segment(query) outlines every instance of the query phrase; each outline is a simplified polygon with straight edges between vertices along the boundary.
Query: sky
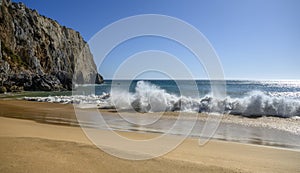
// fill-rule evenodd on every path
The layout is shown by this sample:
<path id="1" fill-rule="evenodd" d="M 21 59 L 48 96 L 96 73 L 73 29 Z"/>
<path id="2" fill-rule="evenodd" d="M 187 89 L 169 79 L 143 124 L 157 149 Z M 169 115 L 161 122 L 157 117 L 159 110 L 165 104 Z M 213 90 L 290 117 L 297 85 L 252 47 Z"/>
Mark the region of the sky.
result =
<path id="1" fill-rule="evenodd" d="M 55 20 L 61 24 L 79 31 L 85 40 L 88 41 L 99 31 L 108 25 L 121 19 L 135 15 L 148 14 L 158 14 L 170 16 L 177 18 L 186 22 L 198 29 L 209 41 L 218 55 L 223 68 L 224 74 L 226 79 L 254 79 L 258 80 L 273 79 L 285 80 L 292 79 L 300 80 L 300 0 L 294 0 L 189 0 L 95 0 L 91 1 L 71 0 L 21 0 L 25 5 L 33 9 L 36 9 L 39 13 Z M 196 61 L 194 55 L 181 45 L 171 40 L 157 37 L 148 36 L 129 40 L 117 46 L 105 59 L 101 65 L 95 56 L 95 60 L 101 74 L 107 79 L 112 78 L 119 65 L 127 58 L 138 52 L 149 50 L 159 50 L 167 52 L 179 58 L 190 70 L 196 78 L 206 78 L 207 76 L 204 68 L 202 64 Z M 151 78 L 162 77 L 158 74 L 149 73 L 143 76 Z"/>

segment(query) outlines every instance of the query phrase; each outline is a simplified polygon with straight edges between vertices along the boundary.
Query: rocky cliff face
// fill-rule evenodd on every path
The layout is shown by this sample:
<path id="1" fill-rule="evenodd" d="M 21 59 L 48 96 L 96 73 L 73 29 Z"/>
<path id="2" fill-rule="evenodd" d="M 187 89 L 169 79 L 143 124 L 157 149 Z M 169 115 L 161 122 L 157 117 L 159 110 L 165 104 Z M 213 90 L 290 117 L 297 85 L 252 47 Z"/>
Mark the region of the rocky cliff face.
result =
<path id="1" fill-rule="evenodd" d="M 78 32 L 60 25 L 55 21 L 46 17 L 39 15 L 37 11 L 26 8 L 24 4 L 20 3 L 13 3 L 8 0 L 2 0 L 0 15 L 0 38 L 1 42 L 0 63 L 0 84 L 1 90 L 5 90 L 5 87 L 8 91 L 23 90 L 60 90 L 65 89 L 70 90 L 72 87 L 72 82 L 81 84 L 84 83 L 102 83 L 102 77 L 97 73 L 97 69 L 88 46 Z"/>

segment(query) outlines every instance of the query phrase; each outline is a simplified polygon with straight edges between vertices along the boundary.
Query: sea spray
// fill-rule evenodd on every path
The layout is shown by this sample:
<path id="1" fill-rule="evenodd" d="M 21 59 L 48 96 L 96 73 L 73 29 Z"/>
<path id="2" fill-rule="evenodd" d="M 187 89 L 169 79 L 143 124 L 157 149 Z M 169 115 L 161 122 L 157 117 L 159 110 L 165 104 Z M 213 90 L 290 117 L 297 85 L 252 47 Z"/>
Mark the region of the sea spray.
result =
<path id="1" fill-rule="evenodd" d="M 65 96 L 34 97 L 24 97 L 25 100 L 48 102 L 63 103 L 88 104 L 98 108 L 115 108 L 119 110 L 133 110 L 141 112 L 153 112 L 174 111 L 210 113 L 214 112 L 223 113 L 228 113 L 236 115 L 240 115 L 250 117 L 271 116 L 288 118 L 291 117 L 300 116 L 300 99 L 293 99 L 282 96 L 273 96 L 265 92 L 257 91 L 248 92 L 244 97 L 232 97 L 228 96 L 224 99 L 212 98 L 209 93 L 199 98 L 194 98 L 170 93 L 158 86 L 146 81 L 138 81 L 133 93 L 123 89 L 114 89 L 109 93 L 103 93 L 100 95 L 89 95 L 85 96 L 81 95 Z M 90 108 L 92 106 L 86 106 Z"/>

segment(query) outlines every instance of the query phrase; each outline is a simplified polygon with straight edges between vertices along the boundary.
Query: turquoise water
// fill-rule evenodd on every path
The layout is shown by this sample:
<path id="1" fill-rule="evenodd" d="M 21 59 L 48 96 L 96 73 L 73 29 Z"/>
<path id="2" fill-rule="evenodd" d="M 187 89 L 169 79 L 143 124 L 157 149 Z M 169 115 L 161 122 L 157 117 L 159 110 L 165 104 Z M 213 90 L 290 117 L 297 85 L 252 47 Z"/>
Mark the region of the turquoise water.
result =
<path id="1" fill-rule="evenodd" d="M 77 91 L 85 91 L 84 95 L 91 94 L 101 95 L 104 93 L 110 93 L 111 98 L 110 101 L 129 97 L 129 101 L 131 98 L 131 103 L 126 103 L 129 105 L 138 102 L 139 109 L 142 108 L 145 112 L 168 111 L 172 111 L 176 110 L 183 111 L 214 112 L 228 113 L 253 117 L 265 116 L 287 117 L 300 116 L 300 81 L 253 81 L 229 80 L 225 82 L 226 96 L 223 98 L 214 98 L 213 94 L 211 93 L 212 89 L 211 81 L 207 80 L 188 81 L 182 80 L 177 81 L 167 80 L 150 80 L 116 81 L 106 80 L 103 85 L 91 86 L 85 86 Z M 161 108 L 157 109 L 150 105 L 155 105 L 154 102 L 159 104 L 166 105 L 166 109 Z M 215 86 L 220 86 L 224 83 L 221 81 L 213 81 Z M 113 104 L 117 107 L 122 107 L 130 109 L 129 106 Z M 144 108 L 149 106 L 152 108 Z M 112 87 L 114 92 L 112 94 Z"/>
<path id="2" fill-rule="evenodd" d="M 287 98 L 296 99 L 300 100 L 300 81 L 262 81 L 240 80 L 225 80 L 226 88 L 226 94 L 231 97 L 236 98 L 234 97 L 240 98 L 244 97 L 248 95 L 254 91 L 260 91 L 267 95 L 272 96 L 282 96 Z M 169 80 L 142 80 L 155 85 L 165 90 L 169 93 L 174 93 L 172 94 L 180 95 L 179 89 L 177 83 L 181 86 L 182 85 L 184 90 L 189 90 L 189 92 L 193 93 L 197 92 L 190 86 L 195 81 L 189 81 L 181 80 L 177 81 Z M 211 82 L 208 80 L 196 80 L 197 89 L 200 95 L 203 96 L 211 92 Z M 112 85 L 113 80 L 105 80 L 103 84 L 94 87 L 97 95 L 101 94 L 104 92 L 109 93 Z M 142 81 L 140 80 L 127 81 L 125 80 L 121 80 L 119 81 L 114 81 L 115 85 L 119 84 L 119 87 L 130 84 L 129 92 L 134 92 L 138 81 Z"/>

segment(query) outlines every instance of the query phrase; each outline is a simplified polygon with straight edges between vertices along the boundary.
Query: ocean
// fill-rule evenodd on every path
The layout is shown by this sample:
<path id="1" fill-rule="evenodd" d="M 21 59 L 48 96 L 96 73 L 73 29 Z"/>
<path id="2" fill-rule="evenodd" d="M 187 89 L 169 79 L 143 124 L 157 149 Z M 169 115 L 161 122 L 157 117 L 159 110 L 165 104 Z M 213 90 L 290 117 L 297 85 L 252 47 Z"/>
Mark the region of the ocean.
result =
<path id="1" fill-rule="evenodd" d="M 184 80 L 177 81 L 167 80 L 123 80 L 117 81 L 105 80 L 103 84 L 97 85 L 79 85 L 73 92 L 63 93 L 51 92 L 43 93 L 42 97 L 24 97 L 25 100 L 45 102 L 65 103 L 74 103 L 81 108 L 116 109 L 121 112 L 130 112 L 135 111 L 148 114 L 133 114 L 134 121 L 143 122 L 152 122 L 151 112 L 154 115 L 163 112 L 168 112 L 172 115 L 182 112 L 187 113 L 203 113 L 207 115 L 224 115 L 222 121 L 219 125 L 213 137 L 216 139 L 234 141 L 245 143 L 257 144 L 296 149 L 300 149 L 300 81 L 271 81 L 227 80 L 225 86 L 227 94 L 223 97 L 214 97 L 209 80 L 186 81 Z M 121 116 L 114 116 L 104 113 L 102 115 L 106 124 L 100 124 L 93 118 L 99 115 L 87 115 L 81 124 L 94 128 L 107 129 L 107 123 L 112 130 L 165 133 L 173 126 L 177 119 L 161 117 L 160 121 L 145 125 L 138 125 L 129 121 Z M 184 119 L 178 127 L 170 133 L 176 135 L 185 135 L 183 130 L 194 125 L 194 119 Z M 201 137 L 200 133 L 205 125 L 205 119 L 198 119 L 194 127 L 189 136 Z M 61 120 L 48 117 L 51 122 Z M 214 81 L 214 84 L 221 85 L 222 81 Z M 192 83 L 196 83 L 196 87 L 192 87 Z"/>
<path id="2" fill-rule="evenodd" d="M 240 115 L 249 117 L 272 116 L 286 118 L 300 116 L 300 81 L 263 81 L 229 80 L 225 82 L 226 96 L 222 98 L 214 98 L 212 92 L 210 80 L 185 81 L 185 80 L 174 81 L 170 80 L 135 80 L 131 81 L 123 80 L 118 81 L 106 80 L 103 84 L 94 86 L 94 85 L 79 86 L 77 90 L 72 94 L 87 95 L 95 94 L 99 96 L 109 94 L 106 100 L 102 98 L 102 103 L 105 105 L 115 106 L 120 109 L 134 109 L 146 112 L 176 111 L 195 112 L 213 112 L 228 113 L 236 115 Z M 218 81 L 214 81 L 215 85 L 218 85 Z"/>

